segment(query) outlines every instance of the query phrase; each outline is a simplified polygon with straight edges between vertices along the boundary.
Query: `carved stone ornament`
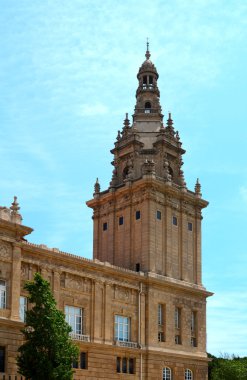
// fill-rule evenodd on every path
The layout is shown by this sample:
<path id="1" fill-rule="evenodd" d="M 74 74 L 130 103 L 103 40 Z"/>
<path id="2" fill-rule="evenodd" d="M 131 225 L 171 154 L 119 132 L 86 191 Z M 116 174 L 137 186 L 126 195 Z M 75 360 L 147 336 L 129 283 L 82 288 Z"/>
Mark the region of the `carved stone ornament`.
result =
<path id="1" fill-rule="evenodd" d="M 11 246 L 8 244 L 1 242 L 0 243 L 0 256 L 6 258 L 11 258 Z"/>
<path id="2" fill-rule="evenodd" d="M 115 292 L 115 298 L 121 300 L 125 301 L 129 301 L 130 297 L 130 290 L 126 288 L 120 287 L 116 287 Z"/>
<path id="3" fill-rule="evenodd" d="M 91 284 L 90 280 L 86 279 L 87 278 L 82 278 L 78 276 L 71 275 L 67 275 L 66 278 L 66 287 L 75 289 L 79 290 L 83 292 L 90 292 L 91 288 Z"/>
<path id="4" fill-rule="evenodd" d="M 29 276 L 29 268 L 28 264 L 24 263 L 22 263 L 21 266 L 21 278 L 27 280 L 28 280 Z"/>

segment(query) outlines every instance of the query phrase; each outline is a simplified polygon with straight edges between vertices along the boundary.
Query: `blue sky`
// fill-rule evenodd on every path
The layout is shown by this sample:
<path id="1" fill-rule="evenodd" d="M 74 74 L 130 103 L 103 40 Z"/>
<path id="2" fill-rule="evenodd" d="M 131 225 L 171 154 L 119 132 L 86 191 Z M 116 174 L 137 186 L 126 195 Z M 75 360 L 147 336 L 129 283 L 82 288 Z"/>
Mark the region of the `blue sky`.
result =
<path id="1" fill-rule="evenodd" d="M 29 240 L 90 258 L 92 254 L 92 229 L 91 212 L 84 203 L 92 197 L 95 178 L 99 177 L 102 189 L 107 188 L 111 177 L 110 152 L 118 130 L 121 129 L 125 112 L 133 113 L 137 83 L 136 74 L 144 58 L 146 36 L 150 39 L 151 58 L 157 67 L 160 76 L 159 83 L 163 113 L 171 112 L 186 151 L 184 169 L 188 188 L 193 189 L 197 176 L 201 180 L 203 197 L 211 203 L 204 212 L 203 229 L 203 277 L 205 286 L 216 294 L 208 302 L 208 351 L 216 355 L 226 352 L 247 356 L 247 248 L 246 243 L 247 187 L 246 143 L 247 133 L 247 74 L 247 2 L 238 0 L 151 0 L 120 1 L 114 0 L 0 0 L 0 89 L 0 158 L 1 180 L 0 205 L 10 206 L 14 195 L 18 195 L 24 224 L 35 229 Z"/>

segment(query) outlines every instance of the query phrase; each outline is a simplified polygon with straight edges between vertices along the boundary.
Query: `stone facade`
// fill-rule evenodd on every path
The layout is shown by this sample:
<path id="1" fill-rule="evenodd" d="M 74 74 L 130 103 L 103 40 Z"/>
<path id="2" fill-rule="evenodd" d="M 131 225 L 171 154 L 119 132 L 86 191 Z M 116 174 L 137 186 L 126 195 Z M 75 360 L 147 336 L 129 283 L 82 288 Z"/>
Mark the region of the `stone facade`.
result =
<path id="1" fill-rule="evenodd" d="M 0 290 L 1 294 L 0 313 L 0 370 L 7 374 L 17 374 L 16 360 L 17 350 L 22 342 L 20 330 L 24 325 L 20 304 L 25 310 L 27 295 L 23 289 L 24 282 L 32 279 L 35 272 L 39 272 L 49 281 L 59 308 L 64 311 L 74 330 L 71 336 L 80 348 L 81 353 L 73 379 L 95 379 L 188 380 L 207 380 L 206 327 L 206 298 L 212 294 L 206 291 L 201 282 L 201 210 L 208 205 L 201 197 L 200 183 L 196 184 L 194 192 L 187 190 L 182 169 L 182 156 L 185 152 L 182 148 L 178 133 L 174 131 L 171 114 L 164 128 L 159 98 L 159 90 L 157 86 L 158 73 L 150 58 L 150 52 L 147 48 L 146 58 L 138 73 L 137 101 L 131 126 L 127 114 L 122 132 L 118 134 L 114 149 L 113 174 L 109 188 L 101 193 L 98 179 L 95 185 L 94 198 L 86 203 L 93 209 L 94 233 L 94 259 L 90 260 L 49 248 L 44 245 L 35 245 L 28 242 L 24 237 L 32 232 L 31 228 L 23 226 L 16 197 L 10 208 L 0 207 Z M 75 318 L 75 312 L 80 314 Z"/>

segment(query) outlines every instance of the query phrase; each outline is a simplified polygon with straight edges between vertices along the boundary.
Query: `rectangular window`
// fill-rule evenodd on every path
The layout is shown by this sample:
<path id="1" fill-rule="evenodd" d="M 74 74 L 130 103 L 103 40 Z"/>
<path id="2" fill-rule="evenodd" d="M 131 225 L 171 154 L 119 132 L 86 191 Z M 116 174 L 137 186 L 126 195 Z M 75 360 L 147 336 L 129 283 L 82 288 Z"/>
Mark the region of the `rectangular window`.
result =
<path id="1" fill-rule="evenodd" d="M 193 224 L 190 222 L 188 222 L 188 230 L 191 231 L 193 230 Z"/>
<path id="2" fill-rule="evenodd" d="M 125 358 L 122 358 L 122 373 L 128 373 L 127 368 L 127 358 L 123 357 Z"/>
<path id="3" fill-rule="evenodd" d="M 6 281 L 2 280 L 0 280 L 0 308 L 5 309 L 6 307 Z"/>
<path id="4" fill-rule="evenodd" d="M 175 335 L 175 344 L 181 344 L 181 336 L 179 335 Z"/>
<path id="5" fill-rule="evenodd" d="M 161 211 L 157 210 L 156 215 L 157 219 L 160 220 L 161 220 Z"/>
<path id="6" fill-rule="evenodd" d="M 196 348 L 197 344 L 197 313 L 196 311 L 192 311 L 191 314 L 191 346 Z"/>
<path id="7" fill-rule="evenodd" d="M 123 225 L 124 223 L 124 218 L 125 217 L 121 216 L 119 218 L 119 225 Z"/>
<path id="8" fill-rule="evenodd" d="M 172 221 L 173 225 L 177 226 L 178 225 L 178 221 L 176 216 L 173 216 Z"/>
<path id="9" fill-rule="evenodd" d="M 83 334 L 82 329 L 82 309 L 77 307 L 69 306 L 65 306 L 65 316 L 66 322 L 70 325 L 72 329 L 72 333 L 77 334 Z"/>
<path id="10" fill-rule="evenodd" d="M 176 329 L 180 329 L 181 327 L 181 309 L 177 307 L 175 309 L 175 327 Z"/>
<path id="11" fill-rule="evenodd" d="M 80 368 L 83 369 L 87 369 L 88 367 L 88 356 L 87 352 L 81 352 L 80 355 Z"/>
<path id="12" fill-rule="evenodd" d="M 134 374 L 135 372 L 135 360 L 134 358 L 130 358 L 129 361 L 129 372 L 130 374 Z"/>
<path id="13" fill-rule="evenodd" d="M 163 306 L 162 304 L 158 304 L 158 324 L 159 326 L 163 325 Z"/>
<path id="14" fill-rule="evenodd" d="M 193 334 L 196 330 L 196 323 L 197 315 L 196 311 L 192 311 L 191 314 L 191 332 L 193 332 Z"/>
<path id="15" fill-rule="evenodd" d="M 27 304 L 27 297 L 23 296 L 20 296 L 19 305 L 19 315 L 20 319 L 22 322 L 26 322 L 26 318 Z"/>
<path id="16" fill-rule="evenodd" d="M 1 347 L 0 345 L 0 372 L 5 372 L 5 347 Z"/>
<path id="17" fill-rule="evenodd" d="M 117 357 L 116 362 L 116 369 L 119 374 L 121 371 L 121 358 L 119 357 Z"/>
<path id="18" fill-rule="evenodd" d="M 139 220 L 141 217 L 141 213 L 139 209 L 137 212 L 136 210 L 136 220 Z"/>
<path id="19" fill-rule="evenodd" d="M 115 340 L 124 341 L 129 341 L 130 333 L 130 318 L 122 316 L 116 315 L 115 316 Z"/>
<path id="20" fill-rule="evenodd" d="M 117 357 L 116 360 L 116 369 L 117 373 L 123 373 L 134 374 L 135 372 L 135 358 L 119 357 Z"/>
<path id="21" fill-rule="evenodd" d="M 195 337 L 191 337 L 191 346 L 193 347 L 197 347 L 197 342 Z"/>
<path id="22" fill-rule="evenodd" d="M 164 332 L 158 332 L 158 342 L 164 342 L 165 340 Z"/>
<path id="23" fill-rule="evenodd" d="M 107 222 L 104 222 L 103 225 L 103 231 L 106 231 L 108 229 L 108 225 Z"/>

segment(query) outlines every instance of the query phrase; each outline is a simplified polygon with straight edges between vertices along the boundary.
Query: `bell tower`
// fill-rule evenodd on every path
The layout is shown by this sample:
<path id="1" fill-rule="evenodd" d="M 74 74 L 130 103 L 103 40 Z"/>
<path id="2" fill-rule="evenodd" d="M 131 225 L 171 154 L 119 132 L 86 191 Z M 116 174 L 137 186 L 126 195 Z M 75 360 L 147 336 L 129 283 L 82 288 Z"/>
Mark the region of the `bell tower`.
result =
<path id="1" fill-rule="evenodd" d="M 175 130 L 170 112 L 164 126 L 158 84 L 159 76 L 155 66 L 150 59 L 149 43 L 146 50 L 145 59 L 137 74 L 138 86 L 136 93 L 136 103 L 131 123 L 127 113 L 124 121 L 122 131 L 118 131 L 117 137 L 111 152 L 114 157 L 112 163 L 114 169 L 108 190 L 101 191 L 98 180 L 96 181 L 93 199 L 86 204 L 93 209 L 94 237 L 94 258 L 124 268 L 138 271 L 151 272 L 201 285 L 201 210 L 209 204 L 201 198 L 201 187 L 197 179 L 194 191 L 188 190 L 186 184 L 182 168 L 183 162 L 182 157 L 185 151 L 180 140 L 179 133 Z"/>

